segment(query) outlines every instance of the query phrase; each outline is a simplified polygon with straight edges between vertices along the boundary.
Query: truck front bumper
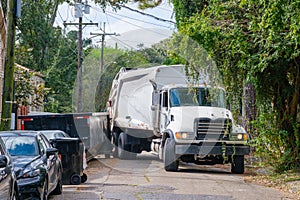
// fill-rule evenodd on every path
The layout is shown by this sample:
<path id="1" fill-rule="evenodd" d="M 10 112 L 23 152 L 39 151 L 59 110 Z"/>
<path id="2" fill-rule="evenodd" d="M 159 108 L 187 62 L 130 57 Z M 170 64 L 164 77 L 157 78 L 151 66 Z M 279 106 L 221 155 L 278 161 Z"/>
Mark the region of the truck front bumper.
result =
<path id="1" fill-rule="evenodd" d="M 189 144 L 191 145 L 183 144 L 176 144 L 175 149 L 176 154 L 179 155 L 189 155 L 189 154 L 193 155 L 197 154 L 198 155 L 248 155 L 250 152 L 250 147 L 246 145 L 205 145 Z"/>

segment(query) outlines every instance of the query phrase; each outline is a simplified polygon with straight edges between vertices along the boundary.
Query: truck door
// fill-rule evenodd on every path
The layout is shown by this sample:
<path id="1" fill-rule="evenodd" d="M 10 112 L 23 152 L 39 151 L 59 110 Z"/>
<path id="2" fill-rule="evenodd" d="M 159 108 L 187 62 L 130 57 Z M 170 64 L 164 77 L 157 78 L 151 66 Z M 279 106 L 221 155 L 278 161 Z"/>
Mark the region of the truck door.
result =
<path id="1" fill-rule="evenodd" d="M 168 92 L 166 91 L 162 91 L 160 95 L 160 130 L 161 132 L 166 129 L 166 128 L 168 124 L 168 103 L 169 105 L 168 98 Z"/>

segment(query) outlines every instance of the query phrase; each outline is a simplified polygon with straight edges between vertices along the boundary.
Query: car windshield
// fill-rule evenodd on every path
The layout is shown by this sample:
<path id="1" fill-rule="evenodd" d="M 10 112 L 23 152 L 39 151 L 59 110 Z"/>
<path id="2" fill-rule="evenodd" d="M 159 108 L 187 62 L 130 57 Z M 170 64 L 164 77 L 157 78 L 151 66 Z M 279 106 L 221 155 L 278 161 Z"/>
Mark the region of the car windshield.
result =
<path id="1" fill-rule="evenodd" d="M 190 106 L 200 106 L 219 107 L 224 108 L 225 106 L 225 94 L 224 90 L 220 89 L 210 88 L 174 88 L 170 90 L 170 103 L 171 107 Z"/>
<path id="2" fill-rule="evenodd" d="M 39 153 L 35 137 L 21 136 L 9 136 L 7 137 L 6 136 L 2 137 L 3 140 L 7 149 L 11 156 L 35 156 L 39 154 Z"/>

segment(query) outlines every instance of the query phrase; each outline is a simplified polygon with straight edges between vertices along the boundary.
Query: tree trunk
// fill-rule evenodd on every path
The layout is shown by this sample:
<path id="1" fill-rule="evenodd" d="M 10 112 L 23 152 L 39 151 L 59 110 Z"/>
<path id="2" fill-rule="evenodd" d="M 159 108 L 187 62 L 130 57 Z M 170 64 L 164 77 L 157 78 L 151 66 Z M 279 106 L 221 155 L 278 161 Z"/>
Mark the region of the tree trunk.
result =
<path id="1" fill-rule="evenodd" d="M 3 130 L 9 130 L 10 128 L 13 99 L 14 85 L 14 71 L 15 43 L 16 23 L 15 12 L 14 14 L 15 8 L 15 0 L 9 0 L 8 4 L 7 23 L 8 30 L 7 31 L 7 35 L 6 54 L 4 72 L 4 84 L 3 88 L 2 105 L 2 111 L 0 129 Z"/>

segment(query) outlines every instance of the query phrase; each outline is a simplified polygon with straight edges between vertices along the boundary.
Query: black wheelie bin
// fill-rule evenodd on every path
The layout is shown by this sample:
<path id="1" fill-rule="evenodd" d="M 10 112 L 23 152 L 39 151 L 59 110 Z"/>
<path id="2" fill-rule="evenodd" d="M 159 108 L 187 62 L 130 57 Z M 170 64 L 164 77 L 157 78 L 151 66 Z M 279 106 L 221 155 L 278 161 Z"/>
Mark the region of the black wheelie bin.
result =
<path id="1" fill-rule="evenodd" d="M 68 185 L 77 185 L 86 181 L 87 180 L 87 176 L 83 171 L 83 163 L 84 149 L 84 145 L 82 141 L 78 138 L 57 138 L 51 140 L 53 147 L 57 148 L 59 156 L 62 162 L 63 170 L 62 178 L 63 184 Z"/>

